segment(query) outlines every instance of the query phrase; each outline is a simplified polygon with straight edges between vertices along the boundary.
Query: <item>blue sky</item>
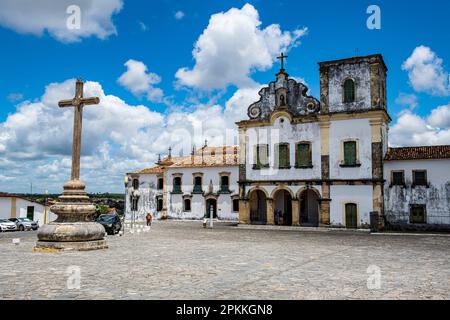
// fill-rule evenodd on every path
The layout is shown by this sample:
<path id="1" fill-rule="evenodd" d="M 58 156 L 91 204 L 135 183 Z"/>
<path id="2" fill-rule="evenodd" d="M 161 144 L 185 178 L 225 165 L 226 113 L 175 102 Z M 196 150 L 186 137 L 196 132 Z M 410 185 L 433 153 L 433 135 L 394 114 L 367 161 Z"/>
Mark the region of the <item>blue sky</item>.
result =
<path id="1" fill-rule="evenodd" d="M 443 119 L 450 111 L 442 108 L 429 117 L 439 106 L 449 106 L 450 88 L 448 82 L 448 73 L 450 61 L 450 37 L 447 24 L 450 6 L 446 0 L 429 0 L 427 7 L 418 2 L 402 1 L 241 1 L 126 1 L 114 0 L 114 7 L 104 8 L 103 1 L 73 0 L 71 4 L 80 3 L 82 18 L 85 3 L 101 4 L 95 17 L 106 14 L 99 27 L 106 30 L 84 31 L 74 40 L 60 34 L 70 32 L 57 25 L 69 15 L 53 6 L 42 9 L 36 2 L 45 3 L 49 1 L 24 1 L 0 0 L 0 7 L 5 12 L 20 12 L 26 8 L 26 19 L 14 21 L 14 13 L 8 17 L 0 13 L 0 39 L 3 44 L 0 63 L 0 160 L 0 191 L 27 192 L 29 180 L 34 180 L 39 192 L 48 189 L 56 191 L 68 169 L 66 158 L 68 149 L 59 144 L 37 151 L 28 145 L 25 152 L 11 152 L 9 147 L 2 150 L 2 145 L 23 143 L 14 131 L 23 124 L 25 129 L 53 132 L 49 139 L 59 134 L 51 129 L 51 121 L 39 122 L 39 126 L 29 125 L 32 119 L 8 121 L 8 117 L 21 113 L 20 108 L 41 102 L 47 86 L 52 83 L 61 84 L 78 76 L 99 84 L 104 93 L 119 98 L 134 111 L 140 105 L 155 113 L 135 114 L 137 118 L 165 118 L 156 121 L 164 127 L 170 126 L 169 116 L 180 112 L 184 117 L 202 107 L 208 115 L 208 107 L 224 108 L 237 91 L 251 86 L 245 78 L 249 78 L 256 84 L 264 84 L 272 80 L 279 66 L 274 60 L 276 53 L 270 50 L 271 63 L 249 62 L 249 72 L 237 80 L 215 88 L 180 80 L 176 73 L 182 68 L 190 70 L 201 64 L 192 54 L 196 42 L 209 25 L 211 16 L 235 8 L 240 11 L 247 3 L 252 5 L 261 23 L 256 29 L 262 30 L 274 24 L 293 38 L 295 30 L 307 30 L 306 34 L 279 47 L 285 47 L 289 56 L 286 68 L 290 75 L 304 79 L 315 97 L 319 97 L 319 81 L 318 62 L 381 52 L 388 67 L 388 107 L 393 120 L 393 130 L 397 135 L 396 144 L 435 144 L 450 143 L 450 120 Z M 92 144 L 87 140 L 84 152 L 87 162 L 102 150 L 103 160 L 124 163 L 124 167 L 117 167 L 113 174 L 107 170 L 109 178 L 101 179 L 89 191 L 120 191 L 120 178 L 124 172 L 151 165 L 157 154 L 167 149 L 173 139 L 158 142 L 155 135 L 162 136 L 161 131 L 143 125 L 137 132 L 147 134 L 148 146 L 144 156 L 135 156 L 140 144 L 126 148 L 114 137 L 103 140 L 92 132 Z M 123 65 L 131 59 L 147 66 L 146 72 L 158 78 L 148 88 L 161 90 L 163 98 L 149 99 L 145 90 L 136 91 L 136 82 L 126 84 L 118 80 L 128 69 Z M 369 30 L 366 26 L 367 6 L 377 4 L 381 10 L 381 30 Z M 413 137 L 401 124 L 413 122 L 420 126 L 421 122 L 434 128 Z M 423 70 L 420 58 L 424 54 L 432 55 L 432 62 L 425 61 L 426 70 L 437 73 L 438 79 L 417 79 Z M 409 69 L 401 67 L 419 46 L 426 49 L 418 52 Z M 436 93 L 434 80 L 443 82 L 444 89 Z M 53 171 L 52 183 L 45 182 Z M 133 122 L 133 115 L 123 121 Z M 14 133 L 17 137 L 13 142 L 9 140 Z M 37 175 L 35 168 L 42 168 L 42 172 Z M 207 62 L 205 66 L 214 66 L 214 62 Z"/>

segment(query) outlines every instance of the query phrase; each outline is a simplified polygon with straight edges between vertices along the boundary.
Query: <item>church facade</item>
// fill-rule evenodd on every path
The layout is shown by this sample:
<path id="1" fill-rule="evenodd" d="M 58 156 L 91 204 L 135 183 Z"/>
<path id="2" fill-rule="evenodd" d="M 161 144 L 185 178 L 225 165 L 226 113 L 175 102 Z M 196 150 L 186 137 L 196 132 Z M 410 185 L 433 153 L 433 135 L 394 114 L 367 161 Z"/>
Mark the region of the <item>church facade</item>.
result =
<path id="1" fill-rule="evenodd" d="M 308 95 L 308 88 L 290 77 L 282 66 L 274 81 L 260 91 L 260 99 L 248 107 L 247 119 L 237 123 L 239 134 L 239 146 L 210 148 L 206 146 L 199 150 L 194 150 L 190 157 L 166 158 L 153 167 L 130 175 L 137 185 L 156 186 L 156 192 L 148 193 L 136 203 L 145 211 L 154 209 L 162 217 L 192 219 L 202 219 L 211 208 L 218 219 L 235 220 L 242 224 L 258 224 L 315 227 L 354 228 L 370 228 L 371 216 L 380 224 L 450 226 L 450 146 L 430 147 L 388 148 L 388 127 L 391 119 L 388 113 L 386 88 L 387 68 L 381 55 L 370 55 L 320 63 L 320 100 Z M 222 179 L 230 185 L 226 193 L 222 192 Z M 179 190 L 179 183 L 187 186 Z"/>

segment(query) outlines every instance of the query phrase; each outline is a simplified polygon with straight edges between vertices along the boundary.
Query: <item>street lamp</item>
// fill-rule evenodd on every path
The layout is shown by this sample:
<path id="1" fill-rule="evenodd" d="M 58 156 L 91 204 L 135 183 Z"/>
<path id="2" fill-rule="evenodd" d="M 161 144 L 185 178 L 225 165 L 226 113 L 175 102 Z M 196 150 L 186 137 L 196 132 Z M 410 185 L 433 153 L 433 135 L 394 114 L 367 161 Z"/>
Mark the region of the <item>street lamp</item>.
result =
<path id="1" fill-rule="evenodd" d="M 138 190 L 134 190 L 133 194 L 134 200 L 134 207 L 133 222 L 133 226 L 136 222 L 136 216 L 138 209 L 138 203 L 140 196 L 140 191 Z"/>
<path id="2" fill-rule="evenodd" d="M 140 193 L 139 190 L 135 189 L 133 185 L 129 188 L 128 187 L 128 192 L 130 195 L 130 202 L 132 215 L 131 224 L 131 228 L 134 228 L 135 218 L 136 211 L 138 210 L 138 202 L 140 197 Z"/>

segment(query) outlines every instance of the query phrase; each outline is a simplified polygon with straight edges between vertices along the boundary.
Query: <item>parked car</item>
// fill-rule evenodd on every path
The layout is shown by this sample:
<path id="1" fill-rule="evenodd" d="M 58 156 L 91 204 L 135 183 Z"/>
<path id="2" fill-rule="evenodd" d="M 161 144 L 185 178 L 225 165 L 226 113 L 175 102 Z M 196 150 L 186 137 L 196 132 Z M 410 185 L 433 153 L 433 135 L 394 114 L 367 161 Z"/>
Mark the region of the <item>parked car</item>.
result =
<path id="1" fill-rule="evenodd" d="M 103 214 L 98 217 L 96 221 L 101 224 L 102 224 L 105 229 L 105 231 L 109 234 L 115 235 L 116 234 L 121 230 L 122 226 L 121 220 L 119 216 L 116 214 Z"/>
<path id="2" fill-rule="evenodd" d="M 0 219 L 0 232 L 12 231 L 16 231 L 17 230 L 17 226 L 15 223 L 5 219 Z"/>
<path id="3" fill-rule="evenodd" d="M 13 221 L 16 225 L 18 230 L 23 231 L 28 230 L 37 230 L 39 227 L 38 223 L 27 218 L 11 218 L 9 219 L 12 223 Z"/>

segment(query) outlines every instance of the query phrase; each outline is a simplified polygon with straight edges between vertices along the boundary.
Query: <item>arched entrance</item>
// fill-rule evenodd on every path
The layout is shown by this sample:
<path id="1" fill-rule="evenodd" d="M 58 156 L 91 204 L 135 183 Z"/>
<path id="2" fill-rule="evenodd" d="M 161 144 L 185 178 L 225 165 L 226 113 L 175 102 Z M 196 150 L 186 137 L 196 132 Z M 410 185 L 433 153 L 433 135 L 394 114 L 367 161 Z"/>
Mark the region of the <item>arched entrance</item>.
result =
<path id="1" fill-rule="evenodd" d="M 300 206 L 300 225 L 306 227 L 319 227 L 319 197 L 317 193 L 313 190 L 307 189 L 302 192 L 300 196 L 301 203 Z"/>
<path id="2" fill-rule="evenodd" d="M 205 212 L 205 216 L 206 218 L 210 218 L 210 213 L 211 207 L 213 210 L 213 218 L 217 218 L 217 200 L 214 198 L 208 198 L 207 200 L 206 198 Z"/>
<path id="3" fill-rule="evenodd" d="M 292 196 L 288 191 L 284 190 L 280 190 L 275 193 L 273 200 L 274 208 L 274 216 L 275 224 L 277 225 L 292 226 Z"/>
<path id="4" fill-rule="evenodd" d="M 250 207 L 250 224 L 258 224 L 262 225 L 267 224 L 267 199 L 266 195 L 263 191 L 259 190 L 255 190 L 250 193 L 249 199 Z"/>

